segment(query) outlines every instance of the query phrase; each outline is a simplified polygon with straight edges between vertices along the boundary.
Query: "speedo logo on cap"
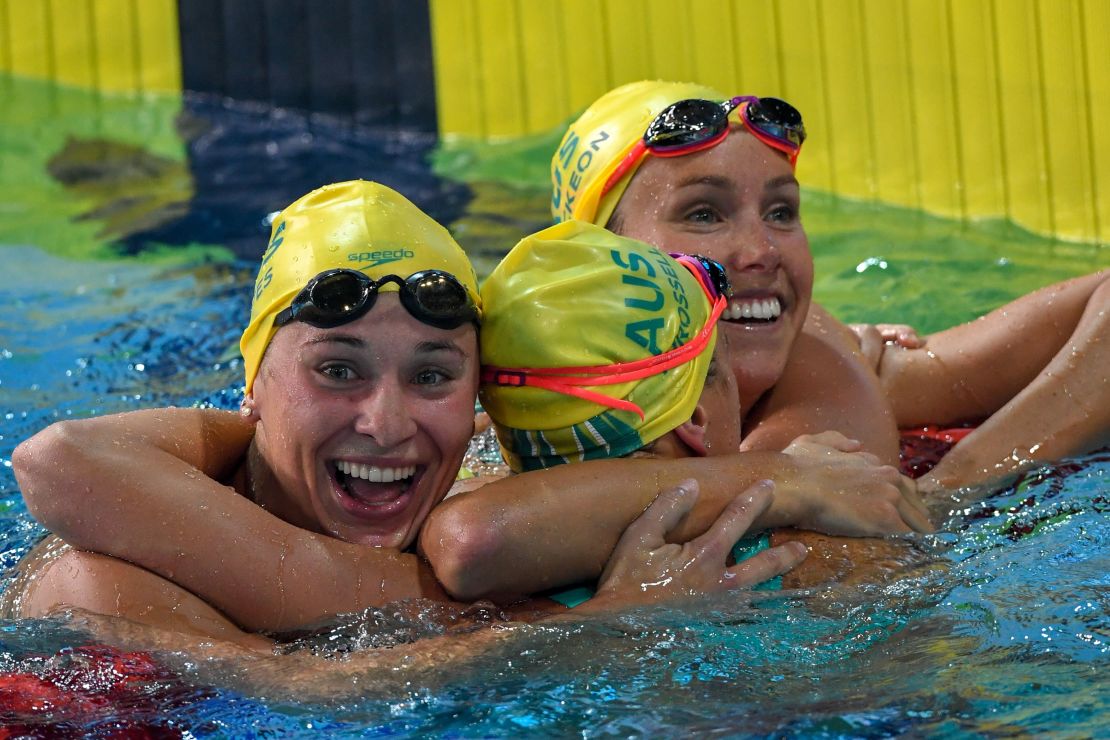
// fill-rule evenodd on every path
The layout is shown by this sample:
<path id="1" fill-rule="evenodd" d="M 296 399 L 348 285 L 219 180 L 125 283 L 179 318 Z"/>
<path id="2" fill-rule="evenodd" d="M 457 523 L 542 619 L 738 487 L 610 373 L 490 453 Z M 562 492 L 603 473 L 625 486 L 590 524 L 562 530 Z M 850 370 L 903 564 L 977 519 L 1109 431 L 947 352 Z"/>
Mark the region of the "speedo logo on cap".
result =
<path id="1" fill-rule="evenodd" d="M 368 252 L 351 253 L 347 255 L 348 262 L 356 262 L 363 267 L 373 267 L 407 259 L 411 259 L 415 257 L 415 252 L 407 249 L 397 249 L 393 250 L 383 250 Z"/>

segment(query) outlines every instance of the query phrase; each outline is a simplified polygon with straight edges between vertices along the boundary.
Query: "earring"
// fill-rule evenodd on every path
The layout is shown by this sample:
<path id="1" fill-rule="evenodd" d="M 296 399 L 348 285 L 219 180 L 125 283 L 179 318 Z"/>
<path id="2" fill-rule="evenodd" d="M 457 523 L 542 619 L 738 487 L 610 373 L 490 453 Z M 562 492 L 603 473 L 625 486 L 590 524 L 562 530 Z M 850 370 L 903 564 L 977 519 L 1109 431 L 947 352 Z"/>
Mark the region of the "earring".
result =
<path id="1" fill-rule="evenodd" d="M 239 413 L 242 417 L 246 418 L 251 416 L 254 412 L 253 405 L 245 398 L 241 403 Z"/>

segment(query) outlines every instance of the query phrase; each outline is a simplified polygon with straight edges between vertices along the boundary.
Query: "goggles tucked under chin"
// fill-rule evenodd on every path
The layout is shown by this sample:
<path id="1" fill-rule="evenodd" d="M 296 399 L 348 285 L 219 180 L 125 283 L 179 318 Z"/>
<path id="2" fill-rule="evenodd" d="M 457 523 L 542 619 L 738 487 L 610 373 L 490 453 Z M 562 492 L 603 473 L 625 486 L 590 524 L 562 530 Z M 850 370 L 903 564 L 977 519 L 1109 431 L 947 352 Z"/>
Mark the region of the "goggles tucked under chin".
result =
<path id="1" fill-rule="evenodd" d="M 603 198 L 647 153 L 661 157 L 681 156 L 710 148 L 724 140 L 729 131 L 729 115 L 738 108 L 740 121 L 762 143 L 786 154 L 793 169 L 806 135 L 800 112 L 787 102 L 777 98 L 759 98 L 755 96 L 737 96 L 722 102 L 693 98 L 675 102 L 659 113 L 648 126 L 642 138 L 635 143 L 602 186 L 599 198 Z"/>
<path id="2" fill-rule="evenodd" d="M 273 325 L 280 327 L 295 320 L 299 320 L 319 328 L 332 328 L 355 320 L 366 314 L 374 305 L 380 288 L 387 283 L 398 284 L 401 303 L 413 317 L 426 324 L 443 329 L 454 329 L 465 323 L 478 321 L 477 307 L 462 284 L 453 274 L 438 270 L 426 270 L 415 273 L 406 278 L 395 275 L 386 275 L 374 281 L 361 271 L 340 268 L 325 271 L 313 277 L 287 308 L 276 314 Z"/>
<path id="3" fill-rule="evenodd" d="M 635 361 L 607 365 L 546 368 L 506 368 L 485 365 L 481 371 L 481 382 L 495 385 L 515 387 L 524 386 L 536 387 L 576 397 L 607 407 L 636 413 L 640 418 L 644 418 L 643 410 L 637 404 L 580 387 L 621 384 L 656 375 L 689 362 L 705 349 L 732 292 L 725 268 L 716 261 L 702 256 L 671 253 L 672 257 L 692 273 L 710 301 L 712 309 L 702 329 L 685 344 L 657 355 Z"/>

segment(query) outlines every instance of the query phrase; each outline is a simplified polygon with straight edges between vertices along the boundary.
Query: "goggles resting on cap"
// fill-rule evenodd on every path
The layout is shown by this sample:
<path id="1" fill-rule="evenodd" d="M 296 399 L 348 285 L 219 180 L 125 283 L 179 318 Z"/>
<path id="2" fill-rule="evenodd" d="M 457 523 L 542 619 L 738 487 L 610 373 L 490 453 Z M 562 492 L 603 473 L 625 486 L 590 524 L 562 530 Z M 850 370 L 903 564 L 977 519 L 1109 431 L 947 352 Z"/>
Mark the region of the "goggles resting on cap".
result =
<path id="1" fill-rule="evenodd" d="M 355 320 L 366 314 L 374 305 L 380 288 L 387 283 L 398 284 L 401 303 L 412 316 L 423 323 L 442 329 L 454 329 L 468 322 L 478 322 L 478 311 L 466 288 L 453 274 L 438 270 L 427 270 L 414 273 L 405 279 L 395 275 L 387 275 L 375 281 L 360 271 L 341 268 L 324 271 L 312 278 L 287 308 L 276 314 L 274 325 L 280 327 L 296 319 L 319 328 L 332 328 Z"/>
<path id="2" fill-rule="evenodd" d="M 656 375 L 690 361 L 704 350 L 732 292 L 725 268 L 714 260 L 699 255 L 671 254 L 675 259 L 692 273 L 710 301 L 712 309 L 702 329 L 685 344 L 657 355 L 635 361 L 608 365 L 546 368 L 507 368 L 484 365 L 481 371 L 481 382 L 502 386 L 516 387 L 525 386 L 536 387 L 579 398 L 607 407 L 636 413 L 643 420 L 643 409 L 635 403 L 579 387 L 620 384 Z"/>
<path id="3" fill-rule="evenodd" d="M 659 113 L 648 126 L 642 138 L 635 143 L 603 185 L 599 197 L 604 197 L 642 157 L 649 153 L 661 157 L 680 156 L 711 148 L 722 141 L 729 133 L 729 115 L 738 108 L 741 122 L 762 143 L 786 154 L 793 168 L 806 135 L 800 112 L 787 102 L 777 98 L 761 98 L 754 96 L 736 96 L 723 102 L 692 98 L 675 102 Z"/>

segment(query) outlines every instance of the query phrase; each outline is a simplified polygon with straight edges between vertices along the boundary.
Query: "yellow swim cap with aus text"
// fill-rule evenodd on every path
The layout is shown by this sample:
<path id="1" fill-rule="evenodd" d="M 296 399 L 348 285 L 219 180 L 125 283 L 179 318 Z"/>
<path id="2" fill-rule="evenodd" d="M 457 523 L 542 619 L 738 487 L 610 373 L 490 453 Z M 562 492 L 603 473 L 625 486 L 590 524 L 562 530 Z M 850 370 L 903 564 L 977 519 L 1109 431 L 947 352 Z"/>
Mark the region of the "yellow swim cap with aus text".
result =
<path id="1" fill-rule="evenodd" d="M 697 278 L 676 260 L 656 248 L 580 221 L 567 221 L 521 240 L 483 283 L 483 325 L 480 338 L 484 372 L 479 398 L 494 422 L 505 459 L 516 471 L 539 469 L 562 463 L 630 454 L 688 420 L 699 401 L 716 341 L 716 326 L 709 327 L 708 339 L 701 351 L 668 370 L 632 381 L 588 387 L 589 391 L 631 403 L 643 411 L 641 415 L 547 388 L 489 383 L 489 370 L 509 368 L 583 368 L 641 361 L 689 344 L 709 323 L 713 306 Z"/>
<path id="2" fill-rule="evenodd" d="M 667 107 L 678 101 L 692 98 L 723 100 L 729 97 L 711 88 L 697 84 L 659 81 L 640 81 L 621 86 L 600 97 L 569 127 L 552 159 L 551 167 L 552 189 L 551 211 L 556 222 L 578 219 L 602 226 L 606 225 L 639 164 L 632 167 L 602 199 L 601 192 L 605 183 L 637 141 L 641 140 L 649 124 Z"/>
<path id="3" fill-rule="evenodd" d="M 246 392 L 250 392 L 265 352 L 276 331 L 274 319 L 318 273 L 331 269 L 344 268 L 363 272 L 373 280 L 392 274 L 404 277 L 423 270 L 436 269 L 453 274 L 466 289 L 477 306 L 481 307 L 476 278 L 471 262 L 446 229 L 397 192 L 379 183 L 358 180 L 327 185 L 307 194 L 283 210 L 273 222 L 271 236 L 256 278 L 250 321 L 239 344 L 244 359 Z M 398 286 L 389 282 L 378 290 L 398 290 Z"/>

